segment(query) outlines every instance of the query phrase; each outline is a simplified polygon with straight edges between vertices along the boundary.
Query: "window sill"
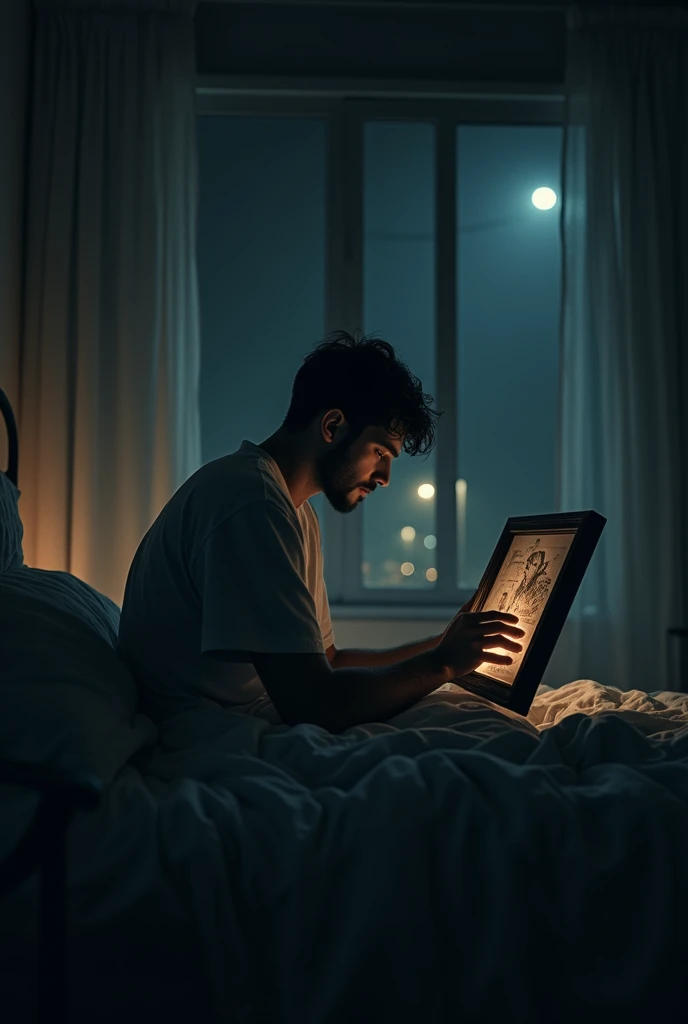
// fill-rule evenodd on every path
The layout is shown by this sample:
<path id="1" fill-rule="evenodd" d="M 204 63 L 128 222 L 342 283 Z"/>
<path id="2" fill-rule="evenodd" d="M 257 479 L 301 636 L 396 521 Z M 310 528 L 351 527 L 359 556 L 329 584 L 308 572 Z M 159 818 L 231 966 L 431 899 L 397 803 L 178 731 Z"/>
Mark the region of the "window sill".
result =
<path id="1" fill-rule="evenodd" d="M 337 604 L 329 606 L 333 621 L 351 619 L 386 620 L 390 619 L 405 620 L 441 620 L 447 622 L 455 615 L 459 608 L 458 602 L 455 607 L 423 604 L 415 605 L 403 604 L 393 605 Z"/>

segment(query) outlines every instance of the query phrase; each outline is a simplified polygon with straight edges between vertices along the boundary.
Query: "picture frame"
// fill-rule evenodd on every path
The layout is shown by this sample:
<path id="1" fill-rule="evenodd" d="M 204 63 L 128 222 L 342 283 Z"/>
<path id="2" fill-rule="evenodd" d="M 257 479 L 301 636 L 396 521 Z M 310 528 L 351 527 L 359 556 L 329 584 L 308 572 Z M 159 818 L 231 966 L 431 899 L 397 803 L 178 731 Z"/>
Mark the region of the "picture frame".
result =
<path id="1" fill-rule="evenodd" d="M 465 689 L 522 715 L 527 714 L 607 520 L 594 510 L 508 518 L 469 609 L 473 612 L 496 610 L 519 615 L 518 626 L 526 631 L 520 655 L 494 648 L 499 653 L 509 654 L 513 659 L 513 665 L 505 666 L 484 663 L 472 672 L 453 681 Z"/>

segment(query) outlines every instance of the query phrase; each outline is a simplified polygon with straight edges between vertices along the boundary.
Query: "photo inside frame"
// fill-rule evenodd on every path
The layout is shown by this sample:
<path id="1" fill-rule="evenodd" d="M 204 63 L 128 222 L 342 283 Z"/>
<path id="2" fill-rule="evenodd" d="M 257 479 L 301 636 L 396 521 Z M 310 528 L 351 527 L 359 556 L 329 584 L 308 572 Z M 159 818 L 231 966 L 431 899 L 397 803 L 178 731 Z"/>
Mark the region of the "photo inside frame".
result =
<path id="1" fill-rule="evenodd" d="M 497 647 L 491 649 L 500 654 L 507 654 L 514 659 L 512 664 L 506 666 L 483 663 L 474 670 L 479 674 L 496 679 L 508 685 L 512 685 L 528 648 L 575 536 L 575 530 L 549 534 L 520 534 L 514 536 L 496 579 L 483 606 L 483 610 L 507 612 L 519 616 L 518 626 L 525 631 L 524 637 L 518 641 L 522 644 L 522 651 L 516 654 Z"/>

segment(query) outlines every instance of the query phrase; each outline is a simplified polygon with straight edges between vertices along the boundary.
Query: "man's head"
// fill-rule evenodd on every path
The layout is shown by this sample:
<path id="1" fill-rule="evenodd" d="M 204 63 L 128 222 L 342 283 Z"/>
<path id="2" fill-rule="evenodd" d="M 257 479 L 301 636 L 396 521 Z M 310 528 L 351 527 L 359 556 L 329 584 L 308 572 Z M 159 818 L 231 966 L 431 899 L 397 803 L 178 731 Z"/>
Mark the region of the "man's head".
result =
<path id="1" fill-rule="evenodd" d="M 392 346 L 381 339 L 336 332 L 319 345 L 307 356 L 294 381 L 291 403 L 282 427 L 289 432 L 309 432 L 314 449 L 316 482 L 332 506 L 340 512 L 349 512 L 372 490 L 389 482 L 392 461 L 402 450 L 412 455 L 428 453 L 434 444 L 437 411 L 432 408 L 433 398 L 423 392 L 421 383 L 398 357 Z"/>

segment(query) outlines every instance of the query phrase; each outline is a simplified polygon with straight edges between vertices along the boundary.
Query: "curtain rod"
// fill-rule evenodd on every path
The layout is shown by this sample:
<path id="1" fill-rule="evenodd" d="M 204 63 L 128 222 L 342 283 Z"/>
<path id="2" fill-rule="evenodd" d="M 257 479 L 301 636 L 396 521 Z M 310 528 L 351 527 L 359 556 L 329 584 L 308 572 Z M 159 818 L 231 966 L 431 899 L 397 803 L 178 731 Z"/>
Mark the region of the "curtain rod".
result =
<path id="1" fill-rule="evenodd" d="M 275 6 L 309 6 L 323 9 L 339 7 L 352 8 L 363 8 L 396 9 L 400 8 L 470 12 L 509 13 L 540 13 L 565 15 L 569 5 L 565 3 L 554 4 L 500 3 L 487 1 L 482 3 L 454 2 L 450 0 L 200 0 L 199 6 L 223 4 L 227 6 L 240 4 L 246 6 L 270 5 Z"/>

